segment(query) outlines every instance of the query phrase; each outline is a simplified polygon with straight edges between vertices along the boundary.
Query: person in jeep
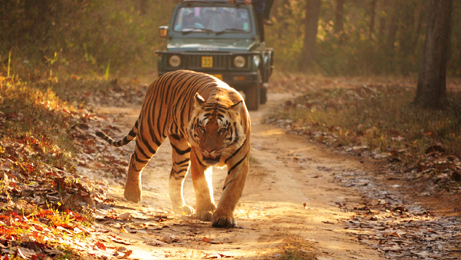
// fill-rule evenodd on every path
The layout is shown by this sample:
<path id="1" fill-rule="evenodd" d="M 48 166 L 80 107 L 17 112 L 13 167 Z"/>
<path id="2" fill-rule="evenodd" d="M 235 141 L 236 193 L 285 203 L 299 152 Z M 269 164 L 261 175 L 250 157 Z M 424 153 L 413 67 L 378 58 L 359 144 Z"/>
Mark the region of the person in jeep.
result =
<path id="1" fill-rule="evenodd" d="M 187 9 L 183 12 L 185 13 L 182 17 L 181 21 L 176 24 L 175 26 L 175 30 L 178 31 L 186 30 L 191 29 L 203 29 L 204 27 L 200 22 L 200 17 L 196 17 L 193 12 L 194 11 L 188 10 Z"/>
<path id="2" fill-rule="evenodd" d="M 245 32 L 249 31 L 250 27 L 249 16 L 247 10 L 239 10 L 235 8 L 217 7 L 219 8 L 207 7 L 195 7 L 191 8 L 184 8 L 180 10 L 174 26 L 174 31 L 202 31 L 223 32 L 227 30 L 231 31 L 234 30 Z"/>
<path id="3" fill-rule="evenodd" d="M 267 6 L 265 1 L 270 2 L 266 0 L 244 0 L 243 3 L 246 4 L 252 4 L 256 18 L 257 23 L 257 27 L 261 38 L 261 42 L 265 40 L 264 25 L 264 17 L 270 13 L 270 9 L 272 5 L 272 3 L 268 4 Z M 229 3 L 235 3 L 235 0 L 228 0 Z"/>

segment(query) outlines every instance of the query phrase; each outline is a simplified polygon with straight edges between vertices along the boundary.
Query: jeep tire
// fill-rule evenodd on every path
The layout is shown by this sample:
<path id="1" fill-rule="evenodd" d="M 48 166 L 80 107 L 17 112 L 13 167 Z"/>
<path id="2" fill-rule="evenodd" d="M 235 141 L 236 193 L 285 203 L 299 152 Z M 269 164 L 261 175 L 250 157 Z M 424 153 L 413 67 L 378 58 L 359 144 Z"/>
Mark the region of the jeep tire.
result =
<path id="1" fill-rule="evenodd" d="M 260 102 L 260 95 L 261 93 L 260 88 L 260 84 L 256 84 L 249 86 L 244 90 L 245 96 L 245 102 L 248 109 L 249 110 L 254 111 L 258 110 Z"/>
<path id="2" fill-rule="evenodd" d="M 262 104 L 262 105 L 266 103 L 267 101 L 267 94 L 268 88 L 264 87 L 261 87 L 260 90 L 260 104 Z"/>

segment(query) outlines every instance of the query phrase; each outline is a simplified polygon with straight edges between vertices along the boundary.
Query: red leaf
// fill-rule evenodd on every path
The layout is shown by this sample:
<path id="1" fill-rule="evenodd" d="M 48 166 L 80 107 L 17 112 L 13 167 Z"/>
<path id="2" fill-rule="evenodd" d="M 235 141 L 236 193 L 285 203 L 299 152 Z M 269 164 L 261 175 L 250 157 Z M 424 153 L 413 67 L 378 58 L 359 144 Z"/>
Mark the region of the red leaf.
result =
<path id="1" fill-rule="evenodd" d="M 120 258 L 124 259 L 127 258 L 131 255 L 133 251 L 131 250 L 126 251 L 125 254 Z"/>
<path id="2" fill-rule="evenodd" d="M 105 252 L 106 248 L 106 247 L 103 243 L 102 244 L 99 240 L 93 247 L 94 250 L 95 248 L 100 250 L 104 250 Z"/>

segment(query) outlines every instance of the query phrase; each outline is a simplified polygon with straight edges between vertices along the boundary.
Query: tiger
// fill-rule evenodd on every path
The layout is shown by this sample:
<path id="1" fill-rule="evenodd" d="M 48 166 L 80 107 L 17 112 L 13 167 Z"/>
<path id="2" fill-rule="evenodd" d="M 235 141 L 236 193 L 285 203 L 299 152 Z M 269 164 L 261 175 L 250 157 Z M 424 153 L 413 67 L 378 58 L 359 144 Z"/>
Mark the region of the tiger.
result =
<path id="1" fill-rule="evenodd" d="M 211 221 L 213 227 L 236 227 L 237 222 L 234 216 L 234 210 L 242 194 L 249 169 L 251 122 L 248 110 L 240 93 L 222 81 L 208 74 L 186 70 L 178 70 L 166 73 L 159 77 L 148 87 L 138 119 L 127 135 L 122 139 L 115 141 L 102 131 L 97 131 L 96 135 L 106 141 L 112 146 L 118 147 L 126 145 L 136 138 L 135 149 L 130 158 L 124 191 L 124 196 L 127 200 L 138 203 L 142 198 L 141 172 L 166 138 L 168 138 L 172 147 L 172 166 L 169 178 L 169 192 L 174 214 L 190 214 L 194 217 L 203 221 Z M 227 175 L 224 182 L 222 195 L 216 207 L 214 200 L 211 180 L 212 166 L 222 167 L 227 165 Z M 189 168 L 192 175 L 193 186 L 196 198 L 196 204 L 195 209 L 185 203 L 183 195 L 183 183 Z"/>

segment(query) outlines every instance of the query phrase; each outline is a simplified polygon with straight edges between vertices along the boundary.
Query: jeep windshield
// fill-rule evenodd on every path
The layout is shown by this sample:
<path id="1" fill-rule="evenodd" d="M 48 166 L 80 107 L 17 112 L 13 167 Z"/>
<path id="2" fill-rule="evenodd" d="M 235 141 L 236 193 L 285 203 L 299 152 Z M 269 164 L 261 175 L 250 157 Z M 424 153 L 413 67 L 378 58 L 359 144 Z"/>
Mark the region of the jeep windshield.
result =
<path id="1" fill-rule="evenodd" d="M 248 9 L 233 7 L 215 7 L 209 6 L 207 7 L 201 6 L 199 7 L 183 7 L 178 10 L 174 24 L 174 31 L 179 32 L 183 32 L 183 34 L 187 34 L 197 32 L 203 32 L 223 34 L 226 33 L 249 33 L 252 29 L 251 22 Z"/>

